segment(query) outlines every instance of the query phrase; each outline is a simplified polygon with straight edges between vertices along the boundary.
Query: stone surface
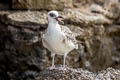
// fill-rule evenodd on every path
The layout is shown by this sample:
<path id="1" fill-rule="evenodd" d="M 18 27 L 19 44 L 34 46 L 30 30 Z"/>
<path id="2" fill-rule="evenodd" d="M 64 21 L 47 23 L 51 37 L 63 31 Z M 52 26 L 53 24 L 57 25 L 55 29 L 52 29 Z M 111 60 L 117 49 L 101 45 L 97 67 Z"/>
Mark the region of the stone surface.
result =
<path id="1" fill-rule="evenodd" d="M 102 24 L 110 24 L 113 22 L 102 15 L 100 14 L 94 14 L 82 12 L 78 10 L 74 10 L 68 9 L 67 10 L 65 9 L 63 13 L 61 13 L 65 18 L 69 24 L 72 24 L 80 26 L 91 26 L 93 24 L 99 24 L 97 25 Z"/>
<path id="2" fill-rule="evenodd" d="M 15 13 L 11 11 L 10 13 L 6 14 L 3 13 L 2 17 L 1 15 L 1 19 L 4 23 L 5 21 L 5 24 L 9 24 L 14 26 L 21 27 L 30 28 L 34 30 L 37 29 L 41 28 L 45 28 L 46 26 L 47 25 L 43 25 L 47 23 L 46 16 L 46 10 L 45 12 L 41 12 L 41 13 L 37 11 L 32 11 L 34 12 L 28 11 L 21 11 L 15 12 Z"/>
<path id="3" fill-rule="evenodd" d="M 89 9 L 91 12 L 96 13 L 100 13 L 107 17 L 107 18 L 112 19 L 119 19 L 120 15 L 119 16 L 120 12 L 120 2 L 117 0 L 106 0 L 105 2 L 104 0 L 104 4 L 105 5 L 101 6 L 97 4 L 93 4 L 95 3 L 91 4 L 91 5 Z"/>
<path id="4" fill-rule="evenodd" d="M 12 8 L 15 9 L 39 9 L 52 10 L 62 10 L 67 7 L 72 6 L 72 0 L 12 0 L 12 5 L 13 3 Z"/>
<path id="5" fill-rule="evenodd" d="M 54 69 L 49 68 L 42 72 L 37 76 L 35 80 L 119 80 L 120 78 L 120 71 L 118 70 L 116 70 L 112 68 L 108 68 L 105 70 L 101 71 L 96 74 L 97 73 L 90 72 L 86 70 L 80 69 L 82 68 L 78 69 L 74 69 L 67 67 L 63 67 L 59 66 L 55 68 L 52 68 Z"/>
<path id="6" fill-rule="evenodd" d="M 4 18 L 5 20 L 5 16 L 3 16 L 11 13 L 9 12 L 4 12 L 2 11 L 0 15 L 1 15 L 0 21 L 0 66 L 0 80 L 23 80 L 32 79 L 34 80 L 35 77 L 39 71 L 43 70 L 44 66 L 43 68 L 46 52 L 46 51 L 47 50 L 43 49 L 40 37 L 40 33 L 31 29 L 28 27 L 23 28 L 23 26 L 21 27 L 13 26 L 10 24 L 5 23 L 1 20 L 1 18 Z"/>

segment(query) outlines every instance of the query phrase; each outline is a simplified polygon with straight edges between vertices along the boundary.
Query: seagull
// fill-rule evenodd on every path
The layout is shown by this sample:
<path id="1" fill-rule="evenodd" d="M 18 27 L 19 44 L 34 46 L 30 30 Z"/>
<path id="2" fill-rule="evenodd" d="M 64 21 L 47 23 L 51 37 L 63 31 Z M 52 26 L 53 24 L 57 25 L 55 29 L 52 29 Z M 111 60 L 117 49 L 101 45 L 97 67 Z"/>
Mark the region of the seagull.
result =
<path id="1" fill-rule="evenodd" d="M 48 22 L 48 26 L 45 32 L 42 36 L 42 40 L 43 46 L 49 50 L 51 52 L 52 56 L 52 67 L 55 67 L 54 62 L 54 58 L 56 54 L 59 55 L 64 55 L 64 59 L 63 66 L 65 66 L 65 62 L 67 54 L 74 49 L 78 49 L 77 39 L 76 41 L 75 36 L 69 28 L 65 26 L 59 24 L 59 22 L 61 22 L 60 18 L 61 19 L 64 19 L 62 16 L 61 17 L 57 11 L 49 11 L 47 15 Z"/>

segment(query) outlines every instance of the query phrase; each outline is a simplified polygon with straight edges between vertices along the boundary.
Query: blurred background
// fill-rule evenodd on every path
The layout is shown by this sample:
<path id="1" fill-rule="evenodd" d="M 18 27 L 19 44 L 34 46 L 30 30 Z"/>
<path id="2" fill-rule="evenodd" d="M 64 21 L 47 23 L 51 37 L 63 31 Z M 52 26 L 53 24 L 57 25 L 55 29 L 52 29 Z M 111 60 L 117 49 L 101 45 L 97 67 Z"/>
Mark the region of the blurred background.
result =
<path id="1" fill-rule="evenodd" d="M 112 67 L 116 69 L 120 69 L 120 0 L 0 0 L 0 80 L 34 80 L 37 75 L 48 67 L 51 66 L 51 62 L 52 60 L 51 55 L 49 51 L 43 47 L 41 40 L 41 36 L 44 31 L 47 27 L 47 23 L 46 16 L 47 12 L 51 10 L 58 10 L 60 14 L 64 16 L 65 18 L 65 25 L 69 26 L 69 27 L 76 35 L 79 45 L 79 49 L 75 50 L 68 54 L 66 63 L 69 67 L 76 68 L 81 68 L 86 69 L 93 72 L 97 72 L 101 70 L 105 69 L 109 67 Z M 55 65 L 59 65 L 63 63 L 63 56 L 56 55 L 55 60 Z"/>
<path id="2" fill-rule="evenodd" d="M 99 4 L 100 5 L 104 5 L 105 1 L 106 0 L 59 0 L 61 1 L 54 0 L 56 1 L 50 0 L 51 1 L 43 0 L 45 1 L 37 0 L 33 0 L 35 1 L 29 0 L 0 0 L 0 9 L 4 10 L 7 9 L 31 9 L 36 10 L 45 9 L 45 7 L 46 6 L 51 6 L 53 9 L 54 4 L 56 4 L 56 3 L 62 6 L 63 5 L 65 6 L 63 8 L 67 7 L 70 8 L 80 8 L 85 7 L 85 8 L 92 4 L 93 3 Z M 49 10 L 50 7 L 48 8 L 46 8 L 46 10 Z M 59 2 L 62 3 L 64 4 L 59 4 Z M 44 5 L 46 4 L 50 4 L 48 5 Z"/>

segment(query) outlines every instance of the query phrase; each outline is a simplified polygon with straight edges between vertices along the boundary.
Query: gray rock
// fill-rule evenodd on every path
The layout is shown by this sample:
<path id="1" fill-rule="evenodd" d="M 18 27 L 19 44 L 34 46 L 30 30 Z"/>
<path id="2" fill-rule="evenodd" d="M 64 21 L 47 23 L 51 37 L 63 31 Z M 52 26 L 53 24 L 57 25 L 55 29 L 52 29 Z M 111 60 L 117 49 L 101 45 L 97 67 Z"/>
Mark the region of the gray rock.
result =
<path id="1" fill-rule="evenodd" d="M 118 70 L 116 70 L 112 68 L 108 68 L 105 70 L 101 71 L 97 73 L 89 72 L 91 71 L 84 70 L 80 68 L 81 69 L 73 69 L 68 67 L 64 67 L 58 66 L 54 68 L 53 69 L 49 68 L 44 71 L 43 71 L 37 76 L 35 80 L 119 80 L 120 78 L 120 71 Z"/>
<path id="2" fill-rule="evenodd" d="M 65 15 L 65 18 L 69 24 L 72 24 L 80 26 L 89 26 L 93 24 L 99 24 L 97 25 L 104 24 L 110 24 L 113 22 L 102 15 L 100 14 L 93 14 L 89 13 L 85 12 L 87 13 L 83 12 L 79 11 L 79 10 L 65 9 L 63 13 L 61 13 L 64 17 Z"/>
<path id="3" fill-rule="evenodd" d="M 67 67 L 58 66 L 54 68 L 53 69 L 49 68 L 44 71 L 40 73 L 38 77 L 36 77 L 36 80 L 94 80 L 95 75 L 93 73 L 86 70 L 80 69 L 74 69 Z"/>
<path id="4" fill-rule="evenodd" d="M 45 48 L 44 50 L 41 44 L 41 39 L 38 37 L 40 37 L 39 33 L 35 32 L 32 28 L 31 30 L 28 28 L 21 28 L 14 25 L 12 25 L 6 22 L 5 23 L 3 19 L 6 19 L 4 15 L 10 14 L 10 12 L 2 12 L 0 16 L 1 17 L 0 22 L 0 66 L 0 80 L 25 80 L 29 79 L 30 80 L 34 80 L 35 76 L 37 75 L 39 71 L 43 70 L 44 66 L 43 68 L 46 52 Z M 23 30 L 24 29 L 26 30 Z"/>
<path id="5" fill-rule="evenodd" d="M 23 0 L 12 0 L 12 5 L 13 3 L 12 8 L 15 9 L 34 9 L 34 10 L 38 9 L 51 10 L 62 10 L 67 7 L 70 6 L 72 6 L 72 1 L 70 0 L 55 0 L 57 1 L 51 0 L 25 0 L 27 1 Z"/>
<path id="6" fill-rule="evenodd" d="M 45 24 L 47 23 L 46 16 L 46 11 L 41 12 L 35 11 L 30 12 L 32 11 L 20 11 L 14 12 L 10 11 L 12 12 L 6 13 L 1 14 L 1 19 L 5 24 L 9 24 L 15 26 L 19 28 L 23 28 L 21 27 L 25 28 L 34 29 L 32 30 L 38 29 L 42 27 L 45 28 L 46 27 Z"/>
<path id="7" fill-rule="evenodd" d="M 119 16 L 120 12 L 120 4 L 119 0 L 105 0 L 104 2 L 104 6 L 101 6 L 97 4 L 92 4 L 89 9 L 89 11 L 94 12 L 92 13 L 96 13 L 103 14 L 105 16 L 110 19 L 119 19 L 120 15 Z"/>

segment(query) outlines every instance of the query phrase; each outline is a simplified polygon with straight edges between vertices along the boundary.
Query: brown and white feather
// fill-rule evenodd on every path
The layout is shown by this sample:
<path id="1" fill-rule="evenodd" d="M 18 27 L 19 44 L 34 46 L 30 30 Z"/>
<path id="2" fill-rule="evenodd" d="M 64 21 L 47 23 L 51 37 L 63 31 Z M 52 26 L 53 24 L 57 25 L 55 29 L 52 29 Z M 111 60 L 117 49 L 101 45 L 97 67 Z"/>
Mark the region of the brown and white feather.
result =
<path id="1" fill-rule="evenodd" d="M 65 42 L 70 41 L 75 45 L 75 49 L 78 49 L 78 44 L 74 34 L 72 32 L 68 27 L 61 25 L 60 28 L 61 26 L 61 30 L 65 35 L 64 43 Z"/>

